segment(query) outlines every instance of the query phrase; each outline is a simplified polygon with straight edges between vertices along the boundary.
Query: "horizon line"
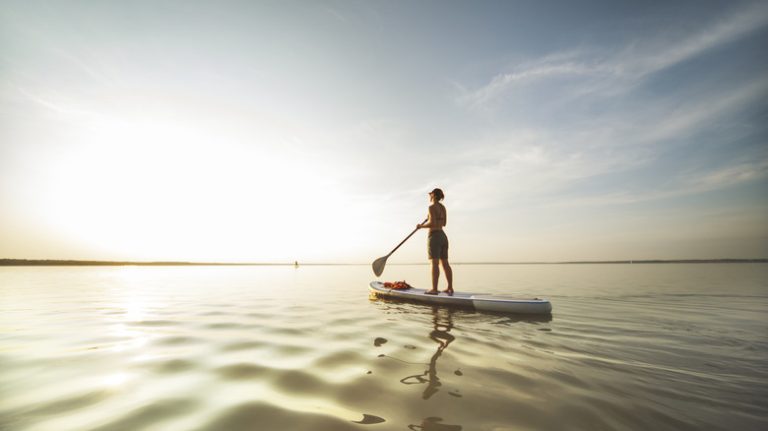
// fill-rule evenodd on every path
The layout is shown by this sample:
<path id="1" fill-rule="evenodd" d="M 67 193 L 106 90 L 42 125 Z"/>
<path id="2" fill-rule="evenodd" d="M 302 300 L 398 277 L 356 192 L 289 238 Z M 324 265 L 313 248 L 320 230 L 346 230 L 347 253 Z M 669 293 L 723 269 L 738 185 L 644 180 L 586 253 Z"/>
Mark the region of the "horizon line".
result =
<path id="1" fill-rule="evenodd" d="M 22 259 L 2 258 L 0 262 L 0 266 L 357 266 L 370 265 L 370 263 L 340 262 L 207 262 L 181 261 L 119 261 L 97 260 L 55 259 Z M 605 260 L 541 261 L 501 261 L 451 262 L 452 265 L 544 265 L 567 264 L 642 264 L 665 263 L 768 263 L 768 258 L 712 258 L 710 259 L 639 259 Z M 430 262 L 394 262 L 389 265 L 428 265 Z"/>

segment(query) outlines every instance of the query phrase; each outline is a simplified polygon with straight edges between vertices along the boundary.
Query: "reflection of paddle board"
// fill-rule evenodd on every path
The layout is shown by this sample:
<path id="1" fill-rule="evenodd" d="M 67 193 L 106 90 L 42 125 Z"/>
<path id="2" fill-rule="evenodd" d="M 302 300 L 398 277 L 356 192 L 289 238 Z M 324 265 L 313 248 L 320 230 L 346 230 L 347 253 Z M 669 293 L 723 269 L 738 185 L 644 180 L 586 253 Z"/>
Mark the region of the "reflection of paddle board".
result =
<path id="1" fill-rule="evenodd" d="M 382 282 L 372 281 L 370 285 L 370 292 L 378 297 L 407 300 L 432 304 L 473 308 L 480 311 L 488 311 L 525 314 L 550 314 L 552 309 L 551 303 L 545 299 L 517 299 L 509 297 L 495 295 L 455 292 L 452 297 L 440 291 L 439 295 L 427 295 L 424 289 L 413 288 L 401 290 L 386 288 Z"/>

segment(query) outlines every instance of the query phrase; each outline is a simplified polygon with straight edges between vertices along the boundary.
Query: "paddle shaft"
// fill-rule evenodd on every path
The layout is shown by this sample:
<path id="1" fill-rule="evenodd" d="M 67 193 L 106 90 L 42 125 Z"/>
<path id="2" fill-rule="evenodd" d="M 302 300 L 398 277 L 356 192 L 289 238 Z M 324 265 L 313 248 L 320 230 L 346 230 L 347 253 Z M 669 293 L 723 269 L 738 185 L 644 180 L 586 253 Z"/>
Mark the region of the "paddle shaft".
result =
<path id="1" fill-rule="evenodd" d="M 386 257 L 388 257 L 391 255 L 401 246 L 414 234 L 419 230 L 418 226 L 417 228 L 413 230 L 410 234 L 395 247 Z M 422 223 L 422 224 L 427 222 L 429 218 L 426 218 Z"/>

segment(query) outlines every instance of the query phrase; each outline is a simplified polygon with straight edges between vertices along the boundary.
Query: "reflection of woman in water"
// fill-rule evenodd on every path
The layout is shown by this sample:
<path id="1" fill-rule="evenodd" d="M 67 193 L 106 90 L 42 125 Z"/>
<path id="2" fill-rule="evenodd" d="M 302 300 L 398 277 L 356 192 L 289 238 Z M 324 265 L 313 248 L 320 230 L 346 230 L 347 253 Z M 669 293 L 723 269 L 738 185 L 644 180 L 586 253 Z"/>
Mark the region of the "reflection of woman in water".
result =
<path id="1" fill-rule="evenodd" d="M 437 360 L 450 343 L 454 341 L 455 337 L 449 333 L 453 326 L 453 309 L 441 309 L 437 307 L 433 307 L 433 329 L 428 336 L 438 344 L 437 350 L 431 358 L 429 363 L 429 367 L 423 373 L 406 377 L 400 381 L 405 384 L 413 384 L 428 383 L 422 395 L 422 399 L 426 400 L 436 393 L 441 385 L 437 372 Z M 437 417 L 427 417 L 422 420 L 420 425 L 412 424 L 407 427 L 413 431 L 461 431 L 463 426 L 442 423 L 443 418 Z M 407 381 L 412 378 L 416 381 Z M 445 314 L 440 312 L 445 310 Z"/>
<path id="2" fill-rule="evenodd" d="M 437 372 L 437 360 L 455 337 L 449 333 L 453 326 L 453 310 L 449 309 L 446 310 L 445 323 L 441 325 L 440 318 L 440 309 L 437 307 L 433 307 L 433 330 L 428 337 L 433 340 L 439 345 L 435 353 L 431 358 L 428 369 L 420 374 L 409 376 L 400 380 L 405 384 L 415 384 L 428 383 L 423 393 L 422 398 L 426 400 L 436 393 L 441 385 Z M 416 381 L 408 381 L 413 378 Z"/>

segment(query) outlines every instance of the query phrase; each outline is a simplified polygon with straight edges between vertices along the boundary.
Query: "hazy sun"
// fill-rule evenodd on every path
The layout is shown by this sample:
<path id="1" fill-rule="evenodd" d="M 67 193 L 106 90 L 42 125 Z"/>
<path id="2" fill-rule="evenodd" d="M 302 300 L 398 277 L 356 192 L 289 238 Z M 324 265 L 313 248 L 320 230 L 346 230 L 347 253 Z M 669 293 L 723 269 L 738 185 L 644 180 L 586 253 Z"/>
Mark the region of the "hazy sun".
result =
<path id="1" fill-rule="evenodd" d="M 100 118 L 82 129 L 77 137 L 78 144 L 59 154 L 40 201 L 49 222 L 58 231 L 87 244 L 98 253 L 134 259 L 247 260 L 288 261 L 301 258 L 322 259 L 335 235 L 350 235 L 349 220 L 339 216 L 338 209 L 343 207 L 344 199 L 331 178 L 322 176 L 317 167 L 287 152 L 268 151 L 272 146 L 243 136 L 165 120 L 161 122 L 140 118 L 125 120 Z"/>

